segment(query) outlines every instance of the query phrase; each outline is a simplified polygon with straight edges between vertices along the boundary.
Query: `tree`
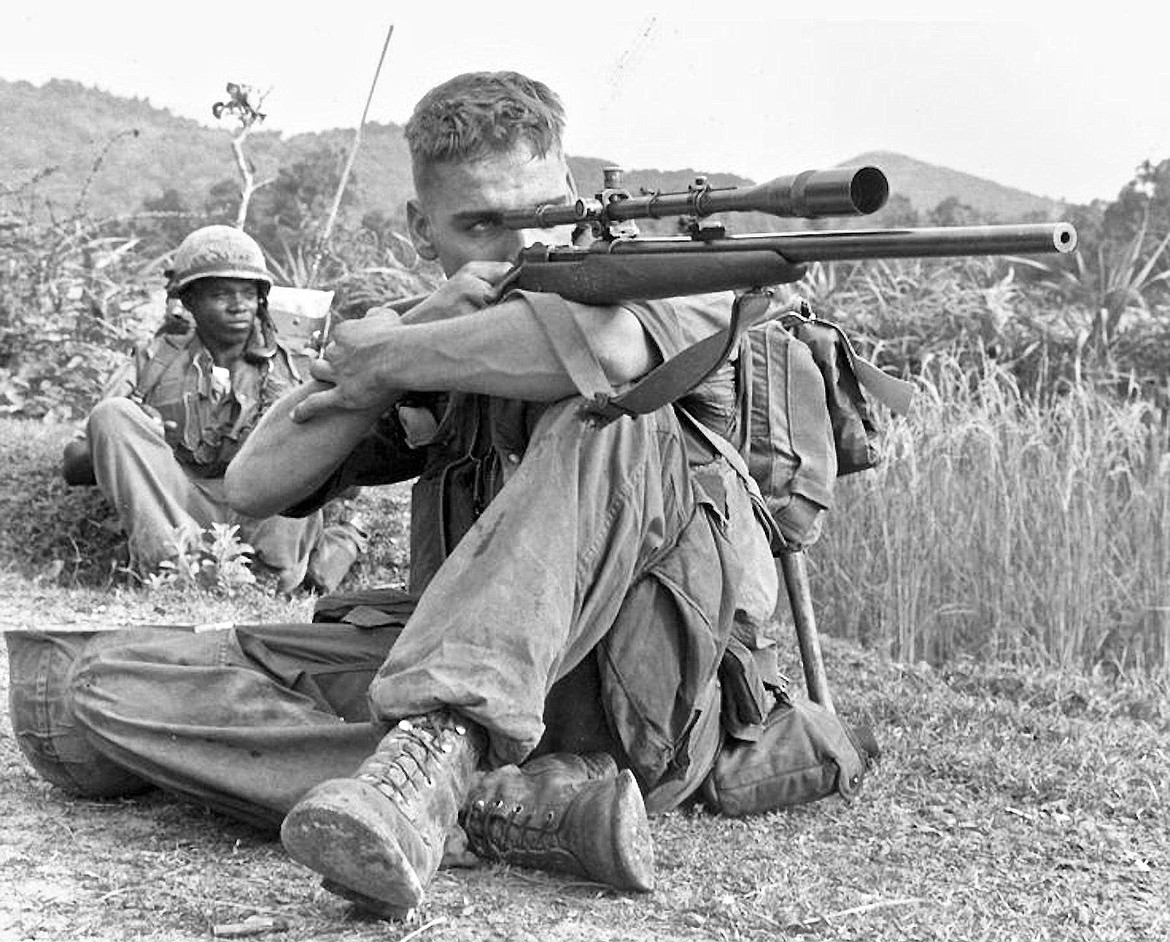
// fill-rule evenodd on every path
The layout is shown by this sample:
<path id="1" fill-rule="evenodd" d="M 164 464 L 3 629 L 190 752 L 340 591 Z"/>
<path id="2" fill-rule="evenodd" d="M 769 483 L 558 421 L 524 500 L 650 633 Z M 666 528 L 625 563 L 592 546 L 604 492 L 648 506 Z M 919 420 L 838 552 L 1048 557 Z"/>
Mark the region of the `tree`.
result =
<path id="1" fill-rule="evenodd" d="M 981 224 L 984 220 L 976 209 L 962 202 L 956 196 L 950 196 L 938 203 L 929 213 L 927 219 L 930 224 L 936 226 L 964 226 Z"/>
<path id="2" fill-rule="evenodd" d="M 258 124 L 267 116 L 259 111 L 266 95 L 249 85 L 230 82 L 225 86 L 229 97 L 226 101 L 213 103 L 212 114 L 217 120 L 226 115 L 236 116 L 240 126 L 233 137 L 231 145 L 242 183 L 238 208 L 234 224 L 243 229 L 253 195 L 261 188 L 269 184 L 271 180 L 256 181 L 254 167 L 244 152 L 244 142 Z"/>
<path id="3" fill-rule="evenodd" d="M 1156 244 L 1161 235 L 1170 230 L 1170 158 L 1155 165 L 1149 160 L 1144 161 L 1136 170 L 1134 178 L 1123 187 L 1116 200 L 1104 210 L 1103 231 L 1105 238 L 1121 243 L 1128 242 L 1144 225 L 1148 240 Z"/>
<path id="4" fill-rule="evenodd" d="M 181 194 L 174 187 L 168 187 L 160 195 L 144 199 L 142 205 L 142 217 L 133 228 L 152 254 L 171 251 L 193 227 L 192 219 L 196 214 L 188 206 Z"/>
<path id="5" fill-rule="evenodd" d="M 238 184 L 234 180 L 226 179 L 218 182 L 211 187 L 203 203 L 203 210 L 208 224 L 234 224 L 241 194 Z"/>
<path id="6" fill-rule="evenodd" d="M 293 284 L 307 285 L 310 280 L 313 254 L 319 250 L 322 231 L 341 179 L 344 157 L 334 146 L 322 143 L 289 166 L 281 168 L 272 183 L 256 196 L 249 215 L 249 230 L 265 250 L 274 268 L 283 279 Z M 342 195 L 341 206 L 347 206 L 353 202 L 353 190 L 350 186 Z"/>
<path id="7" fill-rule="evenodd" d="M 872 224 L 876 226 L 891 228 L 907 228 L 918 227 L 921 223 L 920 214 L 909 198 L 902 194 L 893 194 L 877 215 Z"/>

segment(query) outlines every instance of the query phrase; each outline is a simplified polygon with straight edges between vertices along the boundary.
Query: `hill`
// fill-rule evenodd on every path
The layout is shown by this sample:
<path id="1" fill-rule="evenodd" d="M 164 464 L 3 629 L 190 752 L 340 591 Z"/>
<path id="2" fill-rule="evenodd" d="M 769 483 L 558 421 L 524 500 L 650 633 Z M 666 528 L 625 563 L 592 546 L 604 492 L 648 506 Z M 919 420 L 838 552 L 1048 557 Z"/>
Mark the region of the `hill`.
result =
<path id="1" fill-rule="evenodd" d="M 874 151 L 860 154 L 840 165 L 873 165 L 881 168 L 889 180 L 891 193 L 906 197 L 918 212 L 927 213 L 941 202 L 952 197 L 973 208 L 988 218 L 1003 222 L 1022 221 L 1029 217 L 1055 219 L 1064 211 L 1064 204 L 1054 200 L 1002 185 L 977 176 L 922 161 L 897 153 L 886 151 Z"/>
<path id="2" fill-rule="evenodd" d="M 72 212 L 88 182 L 87 205 L 98 216 L 126 214 L 140 208 L 144 199 L 158 197 L 171 186 L 191 204 L 199 206 L 212 184 L 235 176 L 229 130 L 210 128 L 151 105 L 148 100 L 123 98 L 70 81 L 52 80 L 38 87 L 26 82 L 0 81 L 0 183 L 9 192 L 40 175 L 34 194 L 38 202 L 46 201 L 57 214 Z M 270 172 L 277 164 L 282 141 L 276 133 L 259 133 L 253 136 L 248 147 L 260 173 Z"/>
<path id="3" fill-rule="evenodd" d="M 193 209 L 201 208 L 211 187 L 223 181 L 237 181 L 230 143 L 233 124 L 213 128 L 154 106 L 146 98 L 124 98 L 68 80 L 52 80 L 41 86 L 0 80 L 0 197 L 34 199 L 59 217 L 73 211 L 84 193 L 86 208 L 96 216 L 118 216 L 138 211 L 146 199 L 156 199 L 171 188 Z M 890 152 L 864 153 L 842 164 L 874 163 L 890 177 L 892 193 L 905 197 L 922 214 L 950 196 L 991 218 L 1015 221 L 1031 216 L 1055 217 L 1059 203 L 967 174 Z M 349 212 L 356 218 L 375 208 L 397 218 L 411 188 L 406 147 L 399 125 L 371 123 L 366 127 L 355 167 L 354 200 Z M 324 144 L 344 153 L 352 139 L 352 129 L 337 129 L 287 136 L 264 130 L 251 135 L 246 148 L 260 180 Z M 654 187 L 668 191 L 685 189 L 698 172 L 688 169 L 631 169 L 626 178 L 631 189 Z M 591 193 L 600 188 L 605 159 L 574 155 L 569 159 L 582 192 Z M 707 173 L 713 186 L 740 186 L 754 182 L 733 174 Z M 752 228 L 775 221 L 760 217 L 742 221 Z"/>

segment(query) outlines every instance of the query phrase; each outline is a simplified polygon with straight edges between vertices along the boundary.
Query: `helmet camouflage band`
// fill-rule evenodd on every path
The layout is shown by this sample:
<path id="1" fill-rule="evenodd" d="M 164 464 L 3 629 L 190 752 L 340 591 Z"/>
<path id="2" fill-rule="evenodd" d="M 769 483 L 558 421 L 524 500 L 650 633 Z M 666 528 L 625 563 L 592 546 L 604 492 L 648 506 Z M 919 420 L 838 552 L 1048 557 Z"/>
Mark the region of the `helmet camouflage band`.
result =
<path id="1" fill-rule="evenodd" d="M 252 280 L 263 284 L 262 293 L 275 282 L 267 269 L 263 252 L 257 242 L 241 230 L 227 225 L 211 225 L 194 231 L 184 238 L 175 252 L 172 268 L 167 272 L 169 279 L 167 287 L 168 295 L 177 296 L 186 286 L 201 278 L 216 277 Z"/>

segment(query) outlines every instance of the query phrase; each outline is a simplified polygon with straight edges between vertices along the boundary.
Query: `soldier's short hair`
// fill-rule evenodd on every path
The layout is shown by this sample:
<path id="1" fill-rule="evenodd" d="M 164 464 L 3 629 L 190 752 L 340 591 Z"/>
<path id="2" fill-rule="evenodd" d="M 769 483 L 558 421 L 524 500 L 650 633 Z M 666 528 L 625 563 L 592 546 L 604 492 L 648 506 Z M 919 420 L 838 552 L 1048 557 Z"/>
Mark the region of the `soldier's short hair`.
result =
<path id="1" fill-rule="evenodd" d="M 561 153 L 565 116 L 561 99 L 544 83 L 513 71 L 471 72 L 459 75 L 428 91 L 417 104 L 404 132 L 410 150 L 415 187 L 420 191 L 425 184 L 431 167 L 442 163 L 472 161 L 509 150 L 521 143 L 528 144 L 538 157 Z"/>

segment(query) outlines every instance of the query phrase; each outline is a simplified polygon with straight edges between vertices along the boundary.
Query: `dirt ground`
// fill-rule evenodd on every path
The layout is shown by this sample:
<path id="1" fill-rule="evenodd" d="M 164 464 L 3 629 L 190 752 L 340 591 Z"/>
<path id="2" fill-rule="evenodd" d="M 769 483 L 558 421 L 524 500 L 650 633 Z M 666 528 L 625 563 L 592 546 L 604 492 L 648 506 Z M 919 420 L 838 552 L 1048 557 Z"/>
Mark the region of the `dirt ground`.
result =
<path id="1" fill-rule="evenodd" d="M 1156 940 L 1170 938 L 1170 705 L 1162 687 L 1116 687 L 974 664 L 944 672 L 893 663 L 826 638 L 826 657 L 841 712 L 871 720 L 885 756 L 853 804 L 836 799 L 749 819 L 725 820 L 696 809 L 653 819 L 659 886 L 643 897 L 553 875 L 499 866 L 440 872 L 423 907 L 409 923 L 373 922 L 319 887 L 313 874 L 290 861 L 273 838 L 158 791 L 133 799 L 97 802 L 74 799 L 37 778 L 14 743 L 6 708 L 0 708 L 0 941 L 212 940 L 251 918 L 261 940 L 546 940 L 771 939 L 801 936 L 866 940 Z M 9 627 L 21 621 L 181 621 L 180 612 L 136 594 L 124 597 L 46 589 L 0 574 L 0 604 Z M 0 703 L 6 704 L 7 659 L 0 647 Z M 222 615 L 211 603 L 200 621 Z"/>

